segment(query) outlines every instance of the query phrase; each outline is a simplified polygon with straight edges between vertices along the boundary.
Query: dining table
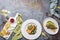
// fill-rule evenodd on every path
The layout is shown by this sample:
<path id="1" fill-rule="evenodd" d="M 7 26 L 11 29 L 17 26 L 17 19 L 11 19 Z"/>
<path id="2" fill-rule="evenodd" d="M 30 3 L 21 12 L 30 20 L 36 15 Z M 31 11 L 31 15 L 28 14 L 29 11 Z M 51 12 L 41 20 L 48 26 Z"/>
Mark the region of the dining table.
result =
<path id="1" fill-rule="evenodd" d="M 34 40 L 60 40 L 60 18 L 57 18 L 56 16 L 53 15 L 51 15 L 51 13 L 50 13 L 50 0 L 0 0 L 0 12 L 2 9 L 5 9 L 11 12 L 8 14 L 8 17 L 14 17 L 16 15 L 16 13 L 20 13 L 22 15 L 23 22 L 29 19 L 35 19 L 40 22 L 39 23 L 41 23 L 42 26 L 42 32 L 44 32 L 46 34 L 46 37 L 45 37 L 41 35 L 37 39 Z M 58 25 L 59 25 L 59 30 L 57 34 L 54 35 L 51 35 L 46 32 L 43 27 L 43 22 L 45 18 L 48 18 L 48 17 L 54 18 L 58 22 Z M 7 40 L 12 40 L 12 37 L 14 36 L 14 31 L 11 35 Z M 29 40 L 24 37 L 23 37 L 17 40 Z M 2 37 L 0 37 L 0 40 L 6 40 L 5 38 Z M 1 19 L 1 17 L 0 18 Z M 1 22 L 3 22 L 1 21 Z M 1 30 L 1 28 L 0 29 Z M 1 16 L 1 15 L 0 16 Z M 3 26 L 2 26 L 3 27 Z"/>

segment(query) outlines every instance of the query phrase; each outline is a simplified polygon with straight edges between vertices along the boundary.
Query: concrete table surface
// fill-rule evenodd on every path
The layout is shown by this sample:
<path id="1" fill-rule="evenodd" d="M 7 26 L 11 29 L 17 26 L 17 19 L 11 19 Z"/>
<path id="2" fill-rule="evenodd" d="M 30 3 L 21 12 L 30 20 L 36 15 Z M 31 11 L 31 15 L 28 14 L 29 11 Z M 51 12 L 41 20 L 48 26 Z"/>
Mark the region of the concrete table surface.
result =
<path id="1" fill-rule="evenodd" d="M 36 19 L 37 20 L 42 24 L 44 19 L 49 16 L 46 16 L 46 12 L 50 13 L 49 12 L 49 0 L 0 0 L 0 10 L 5 9 L 9 10 L 11 13 L 7 15 L 10 17 L 15 16 L 16 13 L 18 13 L 22 14 L 22 17 L 24 21 L 28 19 Z M 50 40 L 60 40 L 59 38 L 60 38 L 60 36 L 59 36 L 60 32 L 58 32 L 58 34 L 57 34 L 53 36 L 48 34 Z M 35 40 L 47 40 L 49 39 L 44 39 L 40 37 L 37 39 Z M 14 34 L 12 32 L 12 34 L 8 40 L 11 40 Z M 23 37 L 23 38 L 19 40 L 28 40 Z M 60 24 L 60 21 L 57 20 L 59 24 Z M 1 37 L 0 40 L 3 40 Z M 55 19 L 56 19 L 56 18 L 55 17 Z"/>

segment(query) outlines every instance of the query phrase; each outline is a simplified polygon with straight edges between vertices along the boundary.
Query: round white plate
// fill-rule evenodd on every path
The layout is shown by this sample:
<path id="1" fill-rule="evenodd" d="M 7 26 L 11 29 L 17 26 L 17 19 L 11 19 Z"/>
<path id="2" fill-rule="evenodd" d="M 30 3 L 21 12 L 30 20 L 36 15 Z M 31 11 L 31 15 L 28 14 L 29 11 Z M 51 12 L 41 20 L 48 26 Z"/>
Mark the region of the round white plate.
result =
<path id="1" fill-rule="evenodd" d="M 42 29 L 41 25 L 38 21 L 33 19 L 28 19 L 30 20 L 26 20 L 22 25 L 21 31 L 23 36 L 28 39 L 35 39 L 39 37 L 42 31 Z M 29 26 L 26 25 L 30 23 L 32 23 L 37 25 L 37 31 L 34 35 L 30 35 L 26 32 L 26 28 Z"/>
<path id="2" fill-rule="evenodd" d="M 59 29 L 59 27 L 57 21 L 55 19 L 48 17 L 50 18 L 46 18 L 43 22 L 43 26 L 46 32 L 52 35 L 57 34 Z M 54 33 L 51 29 L 47 29 L 46 25 L 47 21 L 53 21 L 51 22 L 55 23 L 55 25 L 57 28 L 55 32 Z"/>

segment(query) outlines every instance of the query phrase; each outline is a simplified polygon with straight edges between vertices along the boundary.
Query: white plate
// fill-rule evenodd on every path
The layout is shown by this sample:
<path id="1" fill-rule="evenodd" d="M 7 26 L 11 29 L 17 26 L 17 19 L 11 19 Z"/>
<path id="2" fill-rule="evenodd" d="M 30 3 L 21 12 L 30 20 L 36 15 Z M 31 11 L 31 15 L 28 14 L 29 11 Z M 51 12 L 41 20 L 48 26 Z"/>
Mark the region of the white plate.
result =
<path id="1" fill-rule="evenodd" d="M 39 37 L 42 31 L 42 29 L 41 25 L 38 21 L 33 19 L 28 19 L 30 20 L 26 20 L 22 25 L 21 31 L 23 36 L 28 39 L 35 39 Z M 29 26 L 26 25 L 30 23 L 32 23 L 37 25 L 37 31 L 34 35 L 30 35 L 26 32 L 26 28 Z"/>
<path id="2" fill-rule="evenodd" d="M 59 27 L 57 21 L 55 19 L 48 17 L 50 18 L 46 18 L 43 22 L 43 26 L 46 32 L 52 35 L 57 34 L 59 29 Z M 57 28 L 55 32 L 54 33 L 51 29 L 47 29 L 46 25 L 47 21 L 53 21 L 51 22 L 55 23 L 55 25 Z"/>

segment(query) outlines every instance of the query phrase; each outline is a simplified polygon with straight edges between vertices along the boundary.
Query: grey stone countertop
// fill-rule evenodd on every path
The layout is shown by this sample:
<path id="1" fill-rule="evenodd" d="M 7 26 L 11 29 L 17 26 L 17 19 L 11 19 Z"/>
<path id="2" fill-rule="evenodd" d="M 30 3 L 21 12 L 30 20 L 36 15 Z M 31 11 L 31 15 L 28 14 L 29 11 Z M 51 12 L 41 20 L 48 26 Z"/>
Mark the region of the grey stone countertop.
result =
<path id="1" fill-rule="evenodd" d="M 45 13 L 49 13 L 49 0 L 0 0 L 0 10 L 5 9 L 9 10 L 11 13 L 7 15 L 10 17 L 17 15 L 15 14 L 18 13 L 22 14 L 22 17 L 24 21 L 28 19 L 36 19 L 37 20 L 42 24 L 44 19 L 50 16 L 46 16 L 48 15 Z M 55 35 L 53 35 L 53 36 L 46 33 L 48 37 L 48 39 L 40 36 L 40 37 L 35 40 L 60 40 L 60 32 L 59 32 Z M 14 34 L 13 32 L 8 40 L 11 40 Z M 60 19 L 59 21 L 56 17 L 52 17 L 57 20 L 60 25 Z M 24 38 L 24 37 L 22 38 L 18 40 L 28 40 Z M 0 40 L 4 40 L 6 39 L 2 39 L 0 36 Z M 43 31 L 44 31 L 44 30 L 43 29 Z"/>

